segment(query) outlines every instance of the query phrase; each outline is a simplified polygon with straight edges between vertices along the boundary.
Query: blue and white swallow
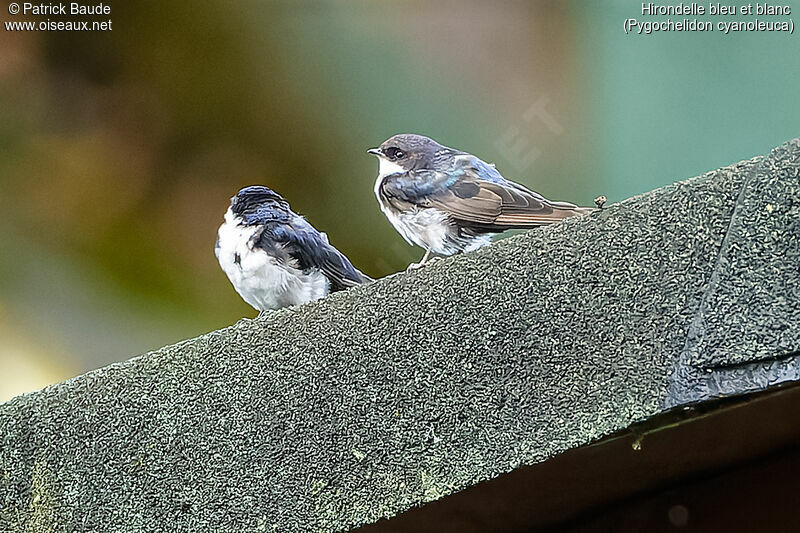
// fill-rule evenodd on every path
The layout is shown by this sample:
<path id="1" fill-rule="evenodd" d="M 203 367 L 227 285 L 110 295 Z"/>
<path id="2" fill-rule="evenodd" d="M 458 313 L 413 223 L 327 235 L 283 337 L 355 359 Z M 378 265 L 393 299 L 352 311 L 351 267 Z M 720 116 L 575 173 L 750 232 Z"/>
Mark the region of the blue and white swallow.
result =
<path id="1" fill-rule="evenodd" d="M 423 266 L 432 252 L 443 255 L 472 251 L 490 243 L 493 236 L 510 229 L 529 228 L 551 224 L 573 216 L 585 215 L 595 210 L 570 203 L 552 201 L 520 184 L 505 179 L 495 167 L 468 153 L 444 146 L 425 136 L 413 134 L 400 134 L 392 137 L 377 147 L 367 151 L 379 158 L 379 172 L 374 188 L 381 209 L 395 228 L 409 244 L 415 244 L 425 249 L 425 255 L 420 263 L 413 263 L 409 268 Z"/>
<path id="2" fill-rule="evenodd" d="M 331 292 L 342 290 L 372 280 L 356 269 L 344 255 L 329 243 L 327 236 L 317 230 L 301 216 L 293 212 L 284 198 L 267 187 L 252 186 L 241 189 L 233 198 L 218 232 L 215 251 L 219 264 L 241 297 L 258 312 L 307 303 L 325 297 Z"/>

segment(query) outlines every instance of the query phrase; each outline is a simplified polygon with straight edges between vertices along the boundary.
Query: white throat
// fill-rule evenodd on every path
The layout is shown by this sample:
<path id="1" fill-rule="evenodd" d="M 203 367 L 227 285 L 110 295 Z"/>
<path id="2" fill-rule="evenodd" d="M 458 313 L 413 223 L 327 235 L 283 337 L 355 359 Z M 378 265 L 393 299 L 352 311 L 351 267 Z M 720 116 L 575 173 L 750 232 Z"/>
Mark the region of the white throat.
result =
<path id="1" fill-rule="evenodd" d="M 396 163 L 389 160 L 383 157 L 379 157 L 379 177 L 382 178 L 389 175 L 399 173 L 404 173 L 406 170 L 402 167 Z"/>

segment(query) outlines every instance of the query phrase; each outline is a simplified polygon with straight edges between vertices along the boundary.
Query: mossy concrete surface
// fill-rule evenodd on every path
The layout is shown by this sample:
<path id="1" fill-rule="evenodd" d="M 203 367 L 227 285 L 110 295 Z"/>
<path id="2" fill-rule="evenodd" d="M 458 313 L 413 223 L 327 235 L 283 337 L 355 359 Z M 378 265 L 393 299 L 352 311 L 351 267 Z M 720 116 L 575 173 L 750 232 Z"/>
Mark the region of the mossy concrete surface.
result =
<path id="1" fill-rule="evenodd" d="M 780 381 L 798 379 L 798 305 L 797 221 L 800 142 L 796 140 L 762 156 L 610 206 L 592 215 L 507 239 L 476 252 L 437 261 L 416 272 L 400 274 L 332 296 L 315 304 L 278 311 L 22 396 L 0 406 L 0 531 L 340 531 L 378 520 L 613 433 L 682 403 L 764 388 Z"/>

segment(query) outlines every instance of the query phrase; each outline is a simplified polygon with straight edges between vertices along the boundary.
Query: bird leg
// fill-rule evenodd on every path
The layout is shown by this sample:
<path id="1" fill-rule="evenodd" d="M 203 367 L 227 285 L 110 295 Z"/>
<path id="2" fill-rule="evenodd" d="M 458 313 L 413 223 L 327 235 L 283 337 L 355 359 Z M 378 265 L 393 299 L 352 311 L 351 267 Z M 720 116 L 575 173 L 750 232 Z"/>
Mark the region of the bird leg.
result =
<path id="1" fill-rule="evenodd" d="M 406 271 L 410 271 L 419 269 L 420 268 L 426 264 L 430 255 L 431 251 L 430 249 L 427 249 L 425 254 L 422 259 L 419 263 L 412 263 L 407 267 Z"/>

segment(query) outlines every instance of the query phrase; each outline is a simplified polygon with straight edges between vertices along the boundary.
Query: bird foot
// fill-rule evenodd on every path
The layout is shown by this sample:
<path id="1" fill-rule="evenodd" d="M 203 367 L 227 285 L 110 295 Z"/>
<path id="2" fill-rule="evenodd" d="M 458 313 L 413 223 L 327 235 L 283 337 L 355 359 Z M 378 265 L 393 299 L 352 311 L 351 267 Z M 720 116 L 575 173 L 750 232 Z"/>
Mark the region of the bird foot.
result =
<path id="1" fill-rule="evenodd" d="M 408 272 L 419 269 L 427 263 L 431 254 L 431 250 L 428 249 L 423 257 L 419 263 L 412 263 L 407 267 L 406 271 Z"/>
<path id="2" fill-rule="evenodd" d="M 425 264 L 424 262 L 421 262 L 417 263 L 410 263 L 406 269 L 406 272 L 409 272 L 417 270 L 423 267 Z"/>
<path id="3" fill-rule="evenodd" d="M 409 272 L 420 269 L 425 266 L 433 263 L 439 260 L 439 257 L 431 257 L 430 259 L 424 260 L 418 263 L 412 263 L 407 266 L 406 272 Z"/>

